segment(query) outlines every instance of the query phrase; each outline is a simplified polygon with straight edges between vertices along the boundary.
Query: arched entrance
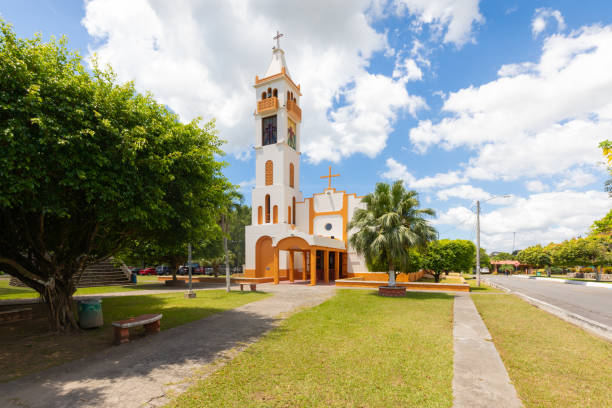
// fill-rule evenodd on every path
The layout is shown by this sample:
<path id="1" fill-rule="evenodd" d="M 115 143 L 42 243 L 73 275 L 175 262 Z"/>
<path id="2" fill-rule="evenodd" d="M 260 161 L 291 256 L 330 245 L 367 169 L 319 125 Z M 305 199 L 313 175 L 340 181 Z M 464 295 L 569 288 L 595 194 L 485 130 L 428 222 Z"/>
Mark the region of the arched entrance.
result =
<path id="1" fill-rule="evenodd" d="M 299 237 L 288 237 L 280 240 L 277 244 L 276 249 L 277 253 L 281 251 L 285 251 L 289 252 L 288 263 L 288 278 L 290 282 L 294 282 L 297 274 L 296 265 L 296 255 L 298 261 L 301 265 L 300 266 L 301 273 L 297 279 L 307 280 L 308 260 L 308 255 L 311 248 L 307 241 Z"/>
<path id="2" fill-rule="evenodd" d="M 256 271 L 255 276 L 258 277 L 272 276 L 273 272 L 274 264 L 274 251 L 272 245 L 272 239 L 268 236 L 263 236 L 257 241 L 256 246 Z"/>

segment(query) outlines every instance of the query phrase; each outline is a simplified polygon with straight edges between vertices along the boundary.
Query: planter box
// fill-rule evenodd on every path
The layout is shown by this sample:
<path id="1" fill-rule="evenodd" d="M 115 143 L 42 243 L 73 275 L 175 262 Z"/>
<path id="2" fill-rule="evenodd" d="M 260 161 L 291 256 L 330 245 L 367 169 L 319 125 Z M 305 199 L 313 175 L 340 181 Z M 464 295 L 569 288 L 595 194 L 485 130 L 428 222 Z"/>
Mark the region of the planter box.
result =
<path id="1" fill-rule="evenodd" d="M 380 285 L 378 294 L 379 296 L 388 297 L 404 297 L 406 294 L 406 287 L 402 286 L 381 286 Z"/>

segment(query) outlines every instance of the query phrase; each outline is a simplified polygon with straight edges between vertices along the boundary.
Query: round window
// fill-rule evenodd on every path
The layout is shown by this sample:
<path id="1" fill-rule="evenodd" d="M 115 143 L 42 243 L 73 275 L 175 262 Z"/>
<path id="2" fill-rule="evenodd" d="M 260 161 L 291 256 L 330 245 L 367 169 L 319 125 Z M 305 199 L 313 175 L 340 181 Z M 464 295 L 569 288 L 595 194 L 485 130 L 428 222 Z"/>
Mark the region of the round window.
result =
<path id="1" fill-rule="evenodd" d="M 325 228 L 328 232 L 329 231 L 332 229 L 332 225 L 331 223 L 327 223 L 325 226 Z"/>

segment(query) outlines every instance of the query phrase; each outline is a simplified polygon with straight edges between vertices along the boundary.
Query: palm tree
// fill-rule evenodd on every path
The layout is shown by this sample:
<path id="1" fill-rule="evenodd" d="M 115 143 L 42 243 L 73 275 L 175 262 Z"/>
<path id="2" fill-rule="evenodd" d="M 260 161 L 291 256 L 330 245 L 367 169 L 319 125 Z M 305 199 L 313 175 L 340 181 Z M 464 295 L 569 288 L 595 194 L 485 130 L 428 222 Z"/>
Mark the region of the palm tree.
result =
<path id="1" fill-rule="evenodd" d="M 421 248 L 436 238 L 436 231 L 424 217 L 429 216 L 435 216 L 435 211 L 429 208 L 421 209 L 417 191 L 407 191 L 400 180 L 392 184 L 377 183 L 374 193 L 366 195 L 361 201 L 366 205 L 366 209 L 357 209 L 348 228 L 356 230 L 349 240 L 350 245 L 360 254 L 364 256 L 368 264 L 378 264 L 388 266 L 389 286 L 395 286 L 395 278 L 403 266 L 407 265 L 410 248 Z"/>

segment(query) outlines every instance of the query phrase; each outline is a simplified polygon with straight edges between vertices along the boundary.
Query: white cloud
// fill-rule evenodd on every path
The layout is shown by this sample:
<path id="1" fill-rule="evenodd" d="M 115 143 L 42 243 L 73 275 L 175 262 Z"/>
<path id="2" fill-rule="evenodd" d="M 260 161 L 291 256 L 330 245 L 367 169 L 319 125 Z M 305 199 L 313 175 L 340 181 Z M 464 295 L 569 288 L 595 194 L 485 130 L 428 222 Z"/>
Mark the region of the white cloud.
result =
<path id="1" fill-rule="evenodd" d="M 525 182 L 525 188 L 530 192 L 543 192 L 547 190 L 548 186 L 538 180 L 532 180 Z"/>
<path id="2" fill-rule="evenodd" d="M 400 14 L 407 12 L 417 17 L 418 23 L 431 25 L 433 29 L 443 36 L 443 43 L 452 43 L 459 47 L 470 41 L 473 41 L 472 27 L 476 23 L 481 23 L 485 20 L 479 11 L 479 0 L 394 0 L 394 4 Z"/>
<path id="3" fill-rule="evenodd" d="M 366 70 L 373 53 L 387 48 L 386 36 L 371 27 L 367 13 L 371 5 L 369 0 L 361 0 L 343 4 L 323 1 L 257 2 L 218 2 L 214 7 L 194 0 L 184 0 L 178 6 L 170 2 L 104 0 L 86 1 L 83 24 L 94 40 L 89 50 L 96 53 L 102 63 L 110 63 L 121 81 L 134 80 L 138 89 L 151 91 L 159 101 L 169 106 L 186 121 L 200 115 L 206 120 L 215 117 L 221 138 L 228 141 L 224 149 L 239 156 L 253 144 L 253 126 L 252 115 L 254 102 L 253 79 L 257 73 L 261 77 L 271 58 L 272 35 L 278 27 L 286 31 L 282 42 L 293 79 L 302 85 L 303 134 L 308 135 L 308 140 L 302 145 L 305 154 L 314 163 L 328 158 L 334 160 L 356 153 L 375 155 L 382 149 L 397 117 L 403 111 L 413 113 L 424 104 L 423 99 L 408 94 L 404 82 L 381 75 L 371 75 Z M 333 104 L 345 99 L 347 105 L 338 107 Z M 405 74 L 414 77 L 415 70 Z"/>
<path id="4" fill-rule="evenodd" d="M 244 195 L 248 194 L 250 193 L 252 188 L 254 187 L 256 182 L 255 178 L 247 180 L 244 180 L 238 183 L 238 188 L 240 192 Z"/>
<path id="5" fill-rule="evenodd" d="M 560 11 L 549 8 L 539 8 L 535 10 L 534 17 L 532 21 L 532 32 L 535 38 L 542 32 L 546 29 L 548 20 L 552 19 L 556 20 L 558 29 L 563 31 L 565 28 L 565 22 L 563 17 Z"/>
<path id="6" fill-rule="evenodd" d="M 556 188 L 560 189 L 575 188 L 583 188 L 592 183 L 598 179 L 592 173 L 586 172 L 579 168 L 572 170 L 566 172 L 563 176 L 562 180 L 556 184 Z"/>
<path id="7" fill-rule="evenodd" d="M 408 187 L 416 189 L 426 189 L 438 187 L 444 187 L 464 182 L 467 180 L 457 172 L 438 173 L 433 176 L 429 176 L 418 179 L 410 173 L 405 165 L 398 162 L 392 158 L 388 158 L 386 162 L 387 167 L 387 171 L 382 173 L 382 177 L 393 181 L 396 180 L 402 180 Z"/>
<path id="8" fill-rule="evenodd" d="M 561 241 L 576 236 L 585 234 L 594 220 L 602 218 L 610 209 L 610 199 L 606 192 L 594 191 L 578 192 L 568 191 L 533 194 L 526 198 L 519 197 L 509 200 L 509 205 L 499 207 L 490 212 L 488 206 L 483 206 L 481 212 L 481 245 L 490 251 L 511 249 L 513 234 L 516 231 L 516 248 L 520 249 L 530 245 Z M 470 231 L 473 223 L 464 221 L 474 214 L 466 207 L 461 206 L 452 208 L 440 214 L 435 224 L 453 225 L 464 231 Z"/>
<path id="9" fill-rule="evenodd" d="M 437 198 L 443 201 L 446 201 L 450 198 L 454 197 L 468 200 L 472 201 L 479 200 L 484 200 L 488 199 L 492 197 L 492 195 L 480 188 L 465 184 L 441 190 L 437 192 Z"/>
<path id="10" fill-rule="evenodd" d="M 417 65 L 414 59 L 410 58 L 407 58 L 402 61 L 397 63 L 393 71 L 392 76 L 393 78 L 397 78 L 405 82 L 416 80 L 421 80 L 423 76 L 421 69 Z"/>
<path id="11" fill-rule="evenodd" d="M 465 146 L 477 152 L 466 165 L 464 175 L 469 178 L 513 180 L 517 178 L 561 174 L 577 166 L 595 166 L 601 159 L 601 153 L 597 146 L 600 141 L 609 137 L 612 132 L 612 108 L 609 96 L 612 92 L 612 79 L 608 67 L 612 66 L 612 26 L 589 26 L 565 35 L 557 34 L 544 40 L 540 61 L 506 65 L 499 70 L 500 78 L 477 87 L 471 86 L 449 94 L 442 108 L 449 115 L 436 123 L 425 119 L 410 131 L 410 139 L 418 151 L 424 152 L 433 144 L 449 150 Z"/>

